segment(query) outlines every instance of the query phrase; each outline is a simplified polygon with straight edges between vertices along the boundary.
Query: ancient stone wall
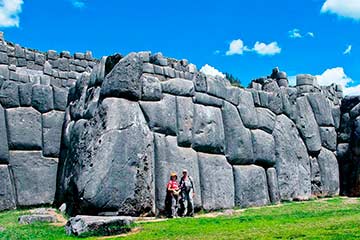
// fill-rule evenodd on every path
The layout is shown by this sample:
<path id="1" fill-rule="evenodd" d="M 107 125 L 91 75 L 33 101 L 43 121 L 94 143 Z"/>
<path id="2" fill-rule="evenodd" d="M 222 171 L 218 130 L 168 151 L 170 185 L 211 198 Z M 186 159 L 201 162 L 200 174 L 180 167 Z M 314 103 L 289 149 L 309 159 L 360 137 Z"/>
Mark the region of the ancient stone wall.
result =
<path id="1" fill-rule="evenodd" d="M 360 97 L 358 96 L 356 97 L 345 97 L 342 102 L 341 109 L 341 121 L 338 136 L 337 156 L 338 158 L 341 180 L 341 194 L 349 196 L 360 196 Z"/>
<path id="2" fill-rule="evenodd" d="M 59 55 L 54 50 L 43 53 L 4 41 L 1 33 L 0 46 L 0 210 L 12 209 L 18 206 L 27 206 L 53 203 L 54 199 L 56 183 L 56 177 L 64 114 L 67 104 L 68 88 L 75 84 L 76 80 L 85 72 L 90 72 L 96 61 L 92 58 L 91 52 L 75 54 L 73 58 L 69 52 L 63 52 Z"/>
<path id="3" fill-rule="evenodd" d="M 226 79 L 210 77 L 198 72 L 195 66 L 184 60 L 179 61 L 164 57 L 160 54 L 151 55 L 147 52 L 129 54 L 125 57 L 105 57 L 95 66 L 91 74 L 84 74 L 70 90 L 69 100 L 64 123 L 61 152 L 58 174 L 57 203 L 67 203 L 69 214 L 98 214 L 105 211 L 123 215 L 159 214 L 164 210 L 165 188 L 171 171 L 181 172 L 183 168 L 187 168 L 195 183 L 195 206 L 207 210 L 265 205 L 283 200 L 303 200 L 315 196 L 333 196 L 339 194 L 339 169 L 335 153 L 337 144 L 337 132 L 340 122 L 340 104 L 343 90 L 335 85 L 324 87 L 318 86 L 314 77 L 309 75 L 298 75 L 296 87 L 289 87 L 283 71 L 260 81 L 253 82 L 250 89 L 233 88 Z"/>

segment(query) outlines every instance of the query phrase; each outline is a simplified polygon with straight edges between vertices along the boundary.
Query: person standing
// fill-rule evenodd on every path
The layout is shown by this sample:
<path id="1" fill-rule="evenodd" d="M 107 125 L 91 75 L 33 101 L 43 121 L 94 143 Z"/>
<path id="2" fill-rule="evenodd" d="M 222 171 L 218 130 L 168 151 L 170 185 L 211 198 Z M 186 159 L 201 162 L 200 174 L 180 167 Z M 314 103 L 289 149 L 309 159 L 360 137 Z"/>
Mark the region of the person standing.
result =
<path id="1" fill-rule="evenodd" d="M 167 215 L 169 218 L 173 218 L 178 216 L 178 207 L 179 195 L 180 191 L 179 186 L 177 180 L 177 174 L 174 172 L 173 171 L 170 175 L 170 179 L 168 183 L 167 184 L 167 191 L 165 203 L 165 207 L 167 214 Z"/>
<path id="2" fill-rule="evenodd" d="M 188 172 L 185 168 L 182 173 L 184 174 L 181 178 L 180 182 L 181 198 L 181 208 L 182 216 L 191 216 L 191 218 L 194 214 L 194 206 L 193 199 L 195 194 L 193 181 L 192 177 L 188 175 Z"/>

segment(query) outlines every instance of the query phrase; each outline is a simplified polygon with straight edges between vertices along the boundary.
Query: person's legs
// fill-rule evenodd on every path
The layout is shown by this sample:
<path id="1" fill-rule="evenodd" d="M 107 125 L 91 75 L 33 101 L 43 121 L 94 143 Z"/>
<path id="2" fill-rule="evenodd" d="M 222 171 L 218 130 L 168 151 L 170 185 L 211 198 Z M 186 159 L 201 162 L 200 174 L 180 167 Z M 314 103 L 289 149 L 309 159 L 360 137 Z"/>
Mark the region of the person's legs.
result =
<path id="1" fill-rule="evenodd" d="M 188 194 L 188 199 L 187 203 L 188 201 L 187 208 L 187 215 L 189 216 L 193 216 L 194 214 L 194 208 L 193 195 L 193 191 L 191 190 Z"/>
<path id="2" fill-rule="evenodd" d="M 173 194 L 172 196 L 171 203 L 171 208 L 172 214 L 171 212 L 172 217 L 176 217 L 177 215 L 178 206 L 177 197 L 176 198 Z"/>
<path id="3" fill-rule="evenodd" d="M 185 190 L 183 194 L 183 216 L 186 216 L 188 212 L 188 194 Z"/>

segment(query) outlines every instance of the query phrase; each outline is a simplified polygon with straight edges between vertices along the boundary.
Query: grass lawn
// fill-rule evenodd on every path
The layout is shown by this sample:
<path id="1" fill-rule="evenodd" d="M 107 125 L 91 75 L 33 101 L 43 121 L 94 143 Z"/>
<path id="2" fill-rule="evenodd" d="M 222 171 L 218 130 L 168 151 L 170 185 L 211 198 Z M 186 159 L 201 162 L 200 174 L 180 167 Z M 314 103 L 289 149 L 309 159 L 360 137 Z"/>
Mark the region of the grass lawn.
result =
<path id="1" fill-rule="evenodd" d="M 142 229 L 139 233 L 131 234 L 123 239 L 239 239 L 360 239 L 360 199 L 335 198 L 333 199 L 325 199 L 316 201 L 285 203 L 279 206 L 273 206 L 248 209 L 229 216 L 172 219 L 167 221 L 138 223 L 136 226 Z M 64 228 L 60 226 L 53 226 L 49 224 L 23 225 L 18 225 L 17 220 L 19 215 L 26 213 L 26 211 L 9 211 L 0 213 L 0 226 L 5 227 L 5 231 L 0 233 L 0 239 L 18 240 L 37 239 L 57 240 L 68 239 L 79 239 L 69 237 L 65 235 Z M 96 238 L 85 238 L 88 239 L 98 239 Z"/>

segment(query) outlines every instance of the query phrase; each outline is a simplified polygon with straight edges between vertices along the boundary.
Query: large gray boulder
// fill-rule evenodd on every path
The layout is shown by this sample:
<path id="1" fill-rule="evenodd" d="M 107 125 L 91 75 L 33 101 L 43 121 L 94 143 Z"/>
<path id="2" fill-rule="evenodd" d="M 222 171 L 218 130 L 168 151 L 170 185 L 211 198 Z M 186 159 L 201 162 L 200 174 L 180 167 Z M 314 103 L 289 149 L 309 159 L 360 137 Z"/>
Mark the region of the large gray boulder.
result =
<path id="1" fill-rule="evenodd" d="M 11 209 L 14 209 L 16 206 L 15 196 L 14 193 L 13 188 L 10 177 L 10 173 L 7 165 L 0 165 L 0 177 L 1 181 L 0 188 L 0 211 Z"/>
<path id="2" fill-rule="evenodd" d="M 220 99 L 216 97 L 214 97 L 205 93 L 203 93 L 195 92 L 195 96 L 193 97 L 194 101 L 194 103 L 196 103 L 204 105 L 217 107 L 221 108 L 223 105 L 223 100 Z"/>
<path id="3" fill-rule="evenodd" d="M 306 97 L 305 95 L 305 97 L 301 97 L 297 98 L 298 115 L 296 121 L 297 128 L 298 128 L 303 138 L 309 152 L 319 152 L 321 149 L 321 142 L 319 130 L 319 126 L 318 126 L 311 107 Z"/>
<path id="4" fill-rule="evenodd" d="M 335 196 L 339 194 L 339 169 L 337 160 L 335 154 L 330 151 L 324 148 L 323 147 L 318 157 L 318 162 L 320 170 L 321 181 L 322 189 L 322 194 L 325 196 Z"/>
<path id="5" fill-rule="evenodd" d="M 320 127 L 320 133 L 322 144 L 322 146 L 332 151 L 336 151 L 337 141 L 337 135 L 336 131 L 334 127 Z"/>
<path id="6" fill-rule="evenodd" d="M 105 216 L 91 216 L 79 215 L 69 219 L 65 226 L 65 230 L 67 235 L 72 235 L 80 237 L 95 236 L 107 236 L 119 234 L 129 232 L 135 219 L 131 217 L 121 216 L 103 217 Z"/>
<path id="7" fill-rule="evenodd" d="M 177 131 L 177 127 L 176 104 L 176 97 L 168 94 L 164 94 L 162 100 L 157 102 L 146 102 L 144 101 L 140 102 L 141 109 L 143 110 L 144 114 L 149 126 L 152 131 L 164 134 L 171 135 L 176 135 Z"/>
<path id="8" fill-rule="evenodd" d="M 176 97 L 177 123 L 177 135 L 178 145 L 180 146 L 189 147 L 191 146 L 192 134 L 193 125 L 194 109 L 194 105 L 192 99 L 193 98 L 178 96 Z"/>
<path id="9" fill-rule="evenodd" d="M 215 78 L 208 76 L 206 77 L 207 89 L 207 93 L 216 97 L 223 98 L 221 99 L 226 99 L 227 95 L 227 87 L 226 80 L 224 79 Z"/>
<path id="10" fill-rule="evenodd" d="M 322 196 L 322 185 L 321 180 L 320 169 L 319 164 L 317 158 L 314 157 L 310 157 L 311 175 L 311 191 L 313 196 Z"/>
<path id="11" fill-rule="evenodd" d="M 320 93 L 315 93 L 317 94 L 311 94 L 307 95 L 310 104 L 312 108 L 317 122 L 319 126 L 334 126 L 334 121 L 332 115 L 332 106 L 331 108 L 330 102 L 324 95 Z"/>
<path id="12" fill-rule="evenodd" d="M 62 128 L 62 127 L 64 120 L 64 112 L 58 111 L 52 111 L 50 112 L 42 115 L 43 135 L 43 155 L 46 157 L 59 157 L 61 140 Z"/>
<path id="13" fill-rule="evenodd" d="M 102 84 L 101 93 L 102 98 L 111 97 L 120 97 L 127 98 L 133 100 L 137 100 L 141 98 L 141 77 L 143 70 L 143 62 L 140 55 L 136 53 L 129 53 L 126 57 L 122 58 L 106 76 Z"/>
<path id="14" fill-rule="evenodd" d="M 66 185 L 58 188 L 60 199 L 66 202 L 69 207 L 70 215 L 78 212 L 95 214 L 108 211 L 116 211 L 121 215 L 137 215 L 145 213 L 154 213 L 155 208 L 154 197 L 154 187 L 153 170 L 154 164 L 153 141 L 153 135 L 148 127 L 138 103 L 120 98 L 107 98 L 100 104 L 100 109 L 95 117 L 88 122 L 84 120 L 76 122 L 72 129 L 71 138 L 71 143 L 65 158 L 60 165 L 60 180 Z"/>
<path id="15" fill-rule="evenodd" d="M 268 187 L 269 189 L 269 195 L 271 202 L 271 203 L 276 204 L 280 203 L 281 199 L 280 197 L 280 193 L 278 184 L 278 180 L 276 170 L 275 168 L 268 168 L 266 171 Z"/>
<path id="16" fill-rule="evenodd" d="M 194 96 L 195 89 L 194 86 L 193 82 L 189 80 L 180 78 L 176 78 L 161 82 L 162 91 L 165 93 L 167 93 L 179 96 Z"/>
<path id="17" fill-rule="evenodd" d="M 14 176 L 14 183 L 16 187 L 17 199 L 18 206 L 27 206 L 45 204 L 52 204 L 54 200 L 56 185 L 57 163 L 58 165 L 57 159 L 42 157 L 41 151 L 10 151 L 10 160 L 11 170 Z"/>
<path id="18" fill-rule="evenodd" d="M 32 93 L 32 106 L 37 110 L 42 113 L 44 113 L 54 109 L 54 104 L 53 91 L 51 87 L 47 85 L 40 85 L 38 84 L 33 86 Z"/>
<path id="19" fill-rule="evenodd" d="M 7 127 L 6 126 L 5 112 L 2 106 L 0 104 L 0 136 L 2 136 L 0 139 L 0 164 L 3 163 L 8 163 L 9 154 L 8 145 Z"/>
<path id="20" fill-rule="evenodd" d="M 280 195 L 282 200 L 303 199 L 308 199 L 311 194 L 310 166 L 308 153 L 305 145 L 301 138 L 295 125 L 289 118 L 284 115 L 279 115 L 277 118 L 273 134 L 275 142 L 276 166 Z"/>
<path id="21" fill-rule="evenodd" d="M 265 170 L 261 167 L 253 165 L 247 166 L 233 166 L 234 173 L 235 191 L 235 205 L 243 208 L 248 207 L 257 206 L 261 206 L 266 205 L 270 203 L 267 181 Z"/>
<path id="22" fill-rule="evenodd" d="M 256 112 L 257 118 L 258 128 L 267 132 L 271 134 L 273 131 L 275 124 L 276 116 L 273 112 L 266 108 L 256 108 Z"/>
<path id="23" fill-rule="evenodd" d="M 258 124 L 257 113 L 256 114 L 255 107 L 253 97 L 251 92 L 245 90 L 241 90 L 239 96 L 239 103 L 238 108 L 243 124 L 248 128 L 257 128 Z"/>
<path id="24" fill-rule="evenodd" d="M 30 107 L 21 107 L 19 108 L 12 108 L 6 110 L 7 119 L 8 133 L 9 148 L 16 150 L 38 150 L 42 148 L 42 125 L 41 114 L 34 109 Z"/>
<path id="25" fill-rule="evenodd" d="M 193 177 L 193 182 L 195 186 L 195 197 L 194 201 L 195 207 L 199 208 L 201 205 L 201 198 L 200 185 L 199 170 L 197 154 L 193 149 L 187 148 L 177 147 L 177 142 L 176 137 L 171 136 L 167 136 L 159 134 L 155 134 L 155 163 L 156 169 L 154 170 L 155 174 L 155 179 L 156 207 L 158 212 L 163 212 L 165 209 L 166 185 L 170 179 L 170 173 L 174 171 L 178 173 L 178 181 L 180 180 L 182 173 L 182 169 L 187 169 L 189 176 Z"/>
<path id="26" fill-rule="evenodd" d="M 261 130 L 253 130 L 251 131 L 252 135 L 252 141 L 254 156 L 255 164 L 268 167 L 270 166 L 274 166 L 276 161 L 275 160 L 275 143 L 274 139 L 272 135 Z"/>
<path id="27" fill-rule="evenodd" d="M 223 153 L 225 148 L 225 143 L 224 128 L 220 109 L 214 107 L 195 104 L 194 111 L 194 116 L 192 137 L 192 147 L 196 150 L 201 152 L 210 153 Z"/>
<path id="28" fill-rule="evenodd" d="M 201 194 L 203 204 L 202 205 L 205 210 L 212 210 L 232 208 L 234 207 L 234 196 L 235 192 L 234 185 L 234 180 L 232 167 L 227 161 L 225 157 L 221 155 L 213 155 L 201 153 L 198 153 L 200 174 Z"/>
<path id="29" fill-rule="evenodd" d="M 254 163 L 253 148 L 250 130 L 245 128 L 236 107 L 229 103 L 224 102 L 224 106 L 222 110 L 223 123 L 224 123 L 225 136 L 226 142 L 225 140 L 226 147 L 225 151 L 228 161 L 232 164 L 250 164 Z"/>
<path id="30" fill-rule="evenodd" d="M 11 108 L 20 106 L 19 93 L 18 86 L 16 83 L 9 81 L 5 81 L 2 85 L 0 89 L 0 103 L 3 107 L 7 108 Z"/>
<path id="31" fill-rule="evenodd" d="M 157 101 L 161 100 L 162 96 L 162 91 L 161 84 L 160 80 L 156 77 L 151 75 L 145 74 L 144 73 L 141 77 L 140 82 L 141 80 L 142 86 L 141 99 L 147 101 Z"/>

